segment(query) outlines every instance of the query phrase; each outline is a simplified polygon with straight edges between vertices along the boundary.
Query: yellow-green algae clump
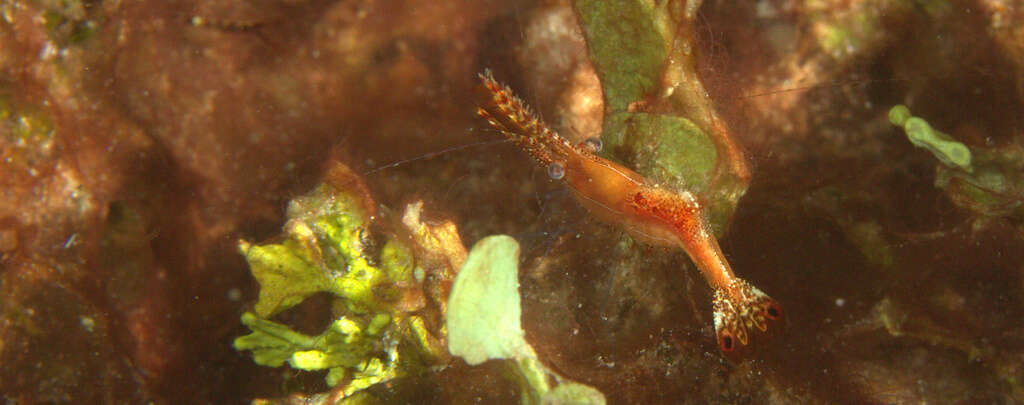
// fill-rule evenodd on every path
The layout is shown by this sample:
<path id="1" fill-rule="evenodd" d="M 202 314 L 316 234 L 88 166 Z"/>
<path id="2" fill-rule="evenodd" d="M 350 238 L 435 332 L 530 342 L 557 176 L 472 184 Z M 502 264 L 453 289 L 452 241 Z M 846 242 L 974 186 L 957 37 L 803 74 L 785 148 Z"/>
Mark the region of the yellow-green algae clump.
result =
<path id="1" fill-rule="evenodd" d="M 373 252 L 369 226 L 375 207 L 358 178 L 340 164 L 334 167 L 334 176 L 343 180 L 322 184 L 307 195 L 295 199 L 288 205 L 285 233 L 279 242 L 259 245 L 240 240 L 239 249 L 248 261 L 253 275 L 260 284 L 260 293 L 253 312 L 244 314 L 241 321 L 254 332 L 234 340 L 236 350 L 251 351 L 256 363 L 276 368 L 287 362 L 293 368 L 304 370 L 328 370 L 326 378 L 328 385 L 337 387 L 346 397 L 374 384 L 423 370 L 429 361 L 446 356 L 443 348 L 423 318 L 412 313 L 426 306 L 423 285 L 416 276 L 426 271 L 416 267 L 411 248 L 392 235 L 388 235 L 377 253 Z M 310 336 L 294 331 L 288 326 L 271 320 L 275 315 L 300 303 L 319 291 L 330 293 L 334 298 L 334 320 L 324 332 L 317 336 Z"/>

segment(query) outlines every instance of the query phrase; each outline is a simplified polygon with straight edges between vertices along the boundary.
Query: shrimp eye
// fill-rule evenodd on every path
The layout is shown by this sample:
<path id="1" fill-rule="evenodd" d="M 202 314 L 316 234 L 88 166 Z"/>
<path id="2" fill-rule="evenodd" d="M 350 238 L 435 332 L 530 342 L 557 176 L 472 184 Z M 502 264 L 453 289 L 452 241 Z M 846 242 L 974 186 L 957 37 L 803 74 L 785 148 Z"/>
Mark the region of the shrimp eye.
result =
<path id="1" fill-rule="evenodd" d="M 565 174 L 565 168 L 562 164 L 557 162 L 554 162 L 547 166 L 547 170 L 548 174 L 551 179 L 558 180 L 563 178 Z"/>
<path id="2" fill-rule="evenodd" d="M 597 153 L 602 150 L 603 144 L 600 138 L 596 137 L 590 137 L 592 138 L 587 138 L 584 142 L 587 149 L 592 153 Z"/>
<path id="3" fill-rule="evenodd" d="M 764 312 L 766 316 L 770 319 L 774 320 L 778 320 L 781 316 L 781 308 L 777 304 L 773 303 L 769 303 L 766 307 Z"/>
<path id="4" fill-rule="evenodd" d="M 728 331 L 723 331 L 720 335 L 719 339 L 720 349 L 724 352 L 731 352 L 734 348 L 734 343 L 733 338 Z"/>

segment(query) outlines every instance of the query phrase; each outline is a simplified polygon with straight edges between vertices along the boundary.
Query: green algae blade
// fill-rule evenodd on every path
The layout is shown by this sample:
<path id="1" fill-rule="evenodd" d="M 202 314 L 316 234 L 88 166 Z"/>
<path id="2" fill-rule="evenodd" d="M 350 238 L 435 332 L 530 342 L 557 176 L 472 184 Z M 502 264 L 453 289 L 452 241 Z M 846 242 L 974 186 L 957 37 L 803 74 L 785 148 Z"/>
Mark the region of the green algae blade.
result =
<path id="1" fill-rule="evenodd" d="M 327 280 L 322 271 L 307 261 L 286 245 L 275 245 L 253 246 L 243 241 L 238 246 L 249 263 L 251 271 L 260 285 L 259 298 L 254 309 L 259 316 L 268 317 L 282 310 L 296 305 L 312 295 L 327 288 Z"/>
<path id="2" fill-rule="evenodd" d="M 604 405 L 606 400 L 602 393 L 593 387 L 573 382 L 560 384 L 545 395 L 542 400 L 542 404 L 559 405 Z"/>
<path id="3" fill-rule="evenodd" d="M 284 325 L 271 321 L 260 319 L 251 313 L 247 313 L 242 316 L 242 322 L 252 330 L 251 334 L 236 338 L 233 344 L 234 348 L 239 351 L 251 350 L 255 363 L 265 366 L 276 367 L 283 365 L 285 361 L 289 360 L 295 352 L 312 347 L 314 343 L 314 338 L 294 331 Z"/>
<path id="4" fill-rule="evenodd" d="M 606 111 L 615 112 L 626 111 L 630 103 L 642 98 L 659 87 L 659 78 L 668 53 L 664 38 L 659 29 L 658 9 L 653 2 L 626 0 L 599 1 L 595 0 L 584 0 L 574 2 L 588 43 L 592 61 L 601 78 L 606 102 Z"/>
<path id="5" fill-rule="evenodd" d="M 519 245 L 513 238 L 503 235 L 495 235 L 482 239 L 471 250 L 454 283 L 448 302 L 447 323 L 449 352 L 464 359 L 469 365 L 476 365 L 490 359 L 509 359 L 520 355 L 527 346 L 520 321 L 520 299 L 518 291 L 518 267 Z"/>

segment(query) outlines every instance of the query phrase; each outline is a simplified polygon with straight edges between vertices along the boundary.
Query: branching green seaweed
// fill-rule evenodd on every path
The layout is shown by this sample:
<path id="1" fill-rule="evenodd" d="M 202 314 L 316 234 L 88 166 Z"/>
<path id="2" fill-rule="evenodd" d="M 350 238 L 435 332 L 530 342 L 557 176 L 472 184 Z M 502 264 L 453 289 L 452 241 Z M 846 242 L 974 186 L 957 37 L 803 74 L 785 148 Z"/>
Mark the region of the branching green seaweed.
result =
<path id="1" fill-rule="evenodd" d="M 253 333 L 236 339 L 234 345 L 237 350 L 251 350 L 255 363 L 266 366 L 277 367 L 287 362 L 293 368 L 303 370 L 328 370 L 327 385 L 336 386 L 344 377 L 352 378 L 345 390 L 347 395 L 374 384 L 395 377 L 397 369 L 393 368 L 384 369 L 383 360 L 371 356 L 371 352 L 376 350 L 380 332 L 391 322 L 386 314 L 377 314 L 368 325 L 363 325 L 352 319 L 343 316 L 334 321 L 326 331 L 318 336 L 312 337 L 293 331 L 286 326 L 272 321 L 261 319 L 247 312 L 242 318 L 242 323 L 252 329 Z M 392 362 L 398 354 L 394 347 L 386 348 Z"/>
<path id="2" fill-rule="evenodd" d="M 416 270 L 410 249 L 393 237 L 387 238 L 376 259 L 369 250 L 368 223 L 373 205 L 357 178 L 346 168 L 338 164 L 333 171 L 350 180 L 335 183 L 356 185 L 343 188 L 324 183 L 308 195 L 294 199 L 289 205 L 286 232 L 281 242 L 257 245 L 242 240 L 239 245 L 260 285 L 260 294 L 253 313 L 244 314 L 241 321 L 252 330 L 251 334 L 237 338 L 234 343 L 236 350 L 251 351 L 257 364 L 274 367 L 287 363 L 294 368 L 304 370 L 328 370 L 327 383 L 349 396 L 367 387 L 424 368 L 428 360 L 446 357 L 438 340 L 428 329 L 423 319 L 410 313 L 424 306 L 424 286 L 415 279 Z M 340 313 L 326 330 L 318 336 L 307 336 L 269 318 L 300 303 L 311 295 L 319 292 L 327 292 L 334 296 Z"/>
<path id="3" fill-rule="evenodd" d="M 244 240 L 239 243 L 239 248 L 249 261 L 253 274 L 261 285 L 260 296 L 255 308 L 256 315 L 270 317 L 301 302 L 314 293 L 328 292 L 344 299 L 350 310 L 363 313 L 387 306 L 375 292 L 376 288 L 395 282 L 412 279 L 408 260 L 397 258 L 380 266 L 371 265 L 360 235 L 366 231 L 367 217 L 354 196 L 337 193 L 331 186 L 321 185 L 312 194 L 294 199 L 288 206 L 289 221 L 285 226 L 287 234 L 283 243 L 254 246 Z M 392 243 L 389 249 L 400 249 Z"/>

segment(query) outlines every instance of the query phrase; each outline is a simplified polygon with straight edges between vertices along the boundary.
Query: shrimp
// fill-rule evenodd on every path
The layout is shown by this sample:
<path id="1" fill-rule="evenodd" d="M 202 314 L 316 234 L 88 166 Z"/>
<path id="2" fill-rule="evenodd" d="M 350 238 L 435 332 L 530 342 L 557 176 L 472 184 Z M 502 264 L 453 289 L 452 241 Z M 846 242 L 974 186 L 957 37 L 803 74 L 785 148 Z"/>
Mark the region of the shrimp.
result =
<path id="1" fill-rule="evenodd" d="M 689 191 L 673 191 L 654 183 L 630 169 L 591 153 L 594 145 L 574 145 L 546 126 L 511 90 L 494 79 L 488 69 L 478 75 L 490 97 L 485 106 L 477 108 L 477 114 L 547 169 L 552 178 L 562 180 L 572 191 L 579 202 L 595 216 L 609 223 L 621 226 L 635 239 L 651 245 L 683 248 L 696 265 L 714 292 L 713 313 L 718 345 L 723 353 L 731 352 L 750 341 L 749 332 L 755 328 L 763 332 L 768 330 L 769 322 L 781 320 L 782 311 L 777 302 L 746 281 L 735 276 L 707 222 L 703 204 Z"/>

